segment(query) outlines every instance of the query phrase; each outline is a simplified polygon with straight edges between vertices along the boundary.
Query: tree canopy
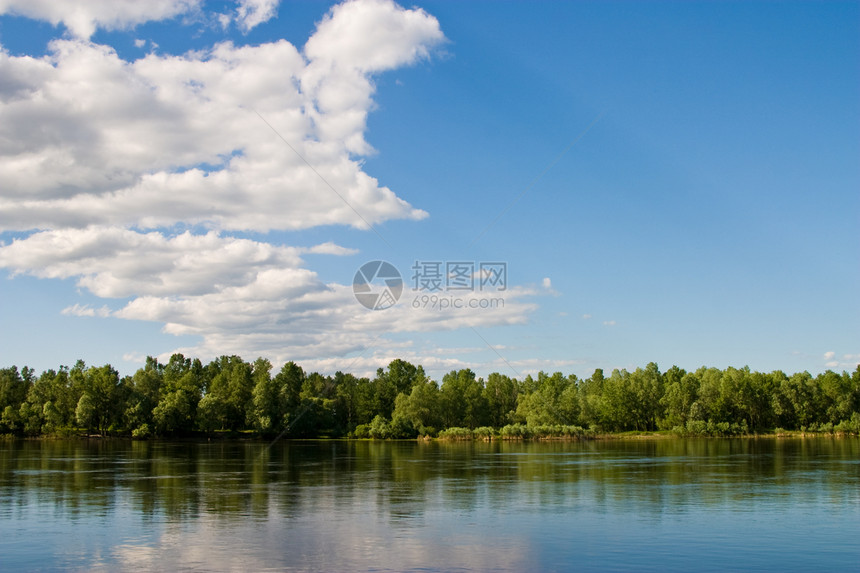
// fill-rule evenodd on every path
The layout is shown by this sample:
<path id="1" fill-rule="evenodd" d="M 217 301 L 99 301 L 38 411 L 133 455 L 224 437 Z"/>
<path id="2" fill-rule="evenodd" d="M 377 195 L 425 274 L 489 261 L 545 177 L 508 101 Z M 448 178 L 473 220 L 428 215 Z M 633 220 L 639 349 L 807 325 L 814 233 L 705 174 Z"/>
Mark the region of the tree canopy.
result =
<path id="1" fill-rule="evenodd" d="M 195 433 L 252 432 L 259 436 L 408 438 L 443 434 L 449 436 L 481 435 L 526 436 L 541 428 L 552 434 L 567 435 L 581 431 L 606 432 L 670 430 L 687 435 L 723 435 L 775 430 L 860 432 L 860 366 L 852 372 L 795 373 L 751 371 L 748 367 L 719 369 L 704 367 L 689 372 L 674 365 L 663 373 L 654 362 L 633 371 L 613 370 L 608 376 L 599 368 L 588 378 L 545 372 L 519 379 L 492 372 L 485 381 L 469 369 L 452 370 L 438 383 L 426 375 L 422 366 L 396 359 L 371 378 L 340 372 L 331 376 L 306 372 L 297 364 L 289 361 L 273 374 L 273 365 L 264 357 L 248 363 L 237 356 L 221 356 L 208 364 L 175 353 L 165 365 L 151 357 L 132 376 L 122 376 L 110 365 L 88 366 L 82 361 L 37 375 L 31 368 L 0 368 L 0 434 L 32 436 L 67 432 L 141 437 L 189 435 Z"/>

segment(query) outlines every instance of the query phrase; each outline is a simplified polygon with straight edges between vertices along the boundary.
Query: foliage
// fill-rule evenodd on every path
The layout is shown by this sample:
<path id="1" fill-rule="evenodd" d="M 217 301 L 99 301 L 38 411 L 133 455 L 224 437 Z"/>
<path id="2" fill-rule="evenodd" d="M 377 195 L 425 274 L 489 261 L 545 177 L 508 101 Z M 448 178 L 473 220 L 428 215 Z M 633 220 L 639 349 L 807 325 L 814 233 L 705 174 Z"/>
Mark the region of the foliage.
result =
<path id="1" fill-rule="evenodd" d="M 576 376 L 564 377 L 562 373 L 556 372 L 551 377 L 541 371 L 536 381 L 532 379 L 529 384 L 534 390 L 530 392 L 524 391 L 518 395 L 518 403 L 515 419 L 523 420 L 530 426 L 568 424 L 573 424 L 579 420 L 580 412 L 579 395 Z"/>
<path id="2" fill-rule="evenodd" d="M 531 428 L 532 438 L 539 439 L 564 438 L 584 438 L 593 436 L 595 432 L 584 428 L 580 426 L 564 425 L 554 424 L 556 425 L 544 425 Z"/>
<path id="3" fill-rule="evenodd" d="M 493 427 L 489 426 L 480 426 L 482 427 L 475 428 L 472 432 L 473 438 L 485 441 L 491 441 L 497 437 L 497 432 Z"/>
<path id="4" fill-rule="evenodd" d="M 132 438 L 139 439 L 144 439 L 149 438 L 152 434 L 151 430 L 148 424 L 145 423 L 137 427 L 131 432 Z"/>
<path id="5" fill-rule="evenodd" d="M 505 426 L 500 429 L 499 434 L 500 438 L 504 440 L 519 440 L 532 438 L 533 430 L 529 426 L 518 423 L 514 424 L 510 424 Z"/>
<path id="6" fill-rule="evenodd" d="M 486 424 L 489 412 L 483 384 L 477 380 L 474 373 L 469 369 L 463 369 L 458 371 L 452 371 L 444 376 L 439 396 L 442 425 L 449 428 L 458 426 L 467 427 L 471 429 Z"/>
<path id="7" fill-rule="evenodd" d="M 834 432 L 855 435 L 860 435 L 860 413 L 854 411 L 851 416 L 850 420 L 844 420 L 834 427 Z"/>
<path id="8" fill-rule="evenodd" d="M 509 423 L 513 422 L 514 413 L 516 409 L 519 392 L 519 385 L 516 380 L 498 373 L 492 373 L 488 377 L 483 390 L 487 411 L 487 423 L 494 428 L 498 428 Z"/>
<path id="9" fill-rule="evenodd" d="M 339 372 L 332 376 L 306 372 L 294 362 L 286 362 L 274 376 L 272 363 L 261 357 L 250 363 L 237 356 L 221 356 L 207 364 L 175 353 L 165 365 L 150 357 L 134 375 L 123 377 L 109 365 L 89 367 L 82 361 L 37 375 L 30 368 L 0 368 L 0 434 L 35 435 L 81 432 L 146 437 L 222 431 L 252 431 L 261 436 L 409 439 L 425 436 L 453 439 L 509 440 L 586 438 L 600 432 L 669 430 L 682 436 L 730 436 L 770 430 L 860 434 L 860 366 L 853 372 L 793 373 L 752 371 L 748 368 L 702 368 L 689 372 L 674 366 L 662 374 L 655 362 L 632 371 L 614 369 L 608 377 L 598 368 L 586 379 L 542 372 L 519 380 L 495 372 L 481 380 L 468 368 L 445 373 L 441 385 L 427 376 L 422 367 L 396 359 L 370 379 Z"/>
<path id="10" fill-rule="evenodd" d="M 438 427 L 442 424 L 441 407 L 442 409 L 440 390 L 434 381 L 427 379 L 413 385 L 409 394 L 403 393 L 399 394 L 396 399 L 393 417 L 402 419 L 409 422 L 414 429 L 421 435 L 433 435 L 430 429 Z"/>
<path id="11" fill-rule="evenodd" d="M 456 441 L 459 440 L 472 440 L 473 436 L 473 433 L 471 429 L 462 427 L 451 427 L 441 431 L 438 435 L 439 439 Z"/>
<path id="12" fill-rule="evenodd" d="M 741 423 L 736 423 L 695 420 L 690 420 L 683 426 L 677 426 L 672 429 L 673 434 L 685 437 L 717 436 L 721 437 L 743 435 L 749 433 L 749 429 L 744 419 Z"/>
<path id="13" fill-rule="evenodd" d="M 390 424 L 380 415 L 376 415 L 368 426 L 367 432 L 369 436 L 374 439 L 386 439 L 392 437 Z"/>
<path id="14" fill-rule="evenodd" d="M 123 405 L 127 396 L 127 382 L 120 380 L 118 372 L 109 365 L 99 367 L 89 367 L 83 374 L 83 378 L 81 382 L 81 395 L 75 410 L 75 415 L 78 426 L 85 428 L 92 432 L 96 431 L 103 435 L 111 428 L 123 426 L 122 418 L 124 411 Z"/>

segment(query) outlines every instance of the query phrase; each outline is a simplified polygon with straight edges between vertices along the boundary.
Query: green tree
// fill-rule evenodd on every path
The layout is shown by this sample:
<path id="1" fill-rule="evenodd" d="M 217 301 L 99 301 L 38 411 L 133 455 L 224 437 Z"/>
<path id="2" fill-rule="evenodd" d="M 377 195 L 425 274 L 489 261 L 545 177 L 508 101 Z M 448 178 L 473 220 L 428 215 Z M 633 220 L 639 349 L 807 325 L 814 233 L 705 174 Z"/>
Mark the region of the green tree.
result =
<path id="1" fill-rule="evenodd" d="M 657 430 L 657 420 L 663 417 L 663 412 L 661 401 L 664 391 L 663 384 L 664 380 L 656 363 L 651 362 L 644 368 L 638 368 L 631 374 L 629 382 L 631 391 L 633 396 L 632 400 L 633 408 L 632 414 L 633 420 L 633 429 L 640 430 Z"/>
<path id="2" fill-rule="evenodd" d="M 498 373 L 493 373 L 488 376 L 484 389 L 484 396 L 487 407 L 489 425 L 498 428 L 513 422 L 517 406 L 517 400 L 519 392 L 516 380 Z"/>
<path id="3" fill-rule="evenodd" d="M 253 407 L 252 403 L 253 383 L 251 365 L 243 361 L 239 356 L 222 356 L 208 365 L 207 369 L 211 376 L 204 396 L 199 403 L 198 422 L 204 430 L 212 431 L 217 429 L 234 431 L 244 429 L 248 409 Z"/>
<path id="4" fill-rule="evenodd" d="M 811 425 L 815 420 L 814 406 L 817 401 L 818 388 L 814 383 L 812 376 L 808 372 L 796 373 L 790 377 L 781 381 L 775 392 L 772 402 L 772 406 L 780 427 L 792 429 L 797 429 Z"/>
<path id="5" fill-rule="evenodd" d="M 153 412 L 153 421 L 157 434 L 166 435 L 191 432 L 196 425 L 198 407 L 202 397 L 202 391 L 207 382 L 207 377 L 205 369 L 199 359 L 192 359 L 188 358 L 177 352 L 162 369 L 162 381 L 158 403 Z"/>
<path id="6" fill-rule="evenodd" d="M 335 388 L 334 392 L 336 401 L 335 409 L 336 413 L 338 430 L 341 435 L 346 435 L 354 431 L 359 424 L 367 424 L 372 418 L 371 413 L 372 403 L 370 381 L 366 378 L 357 378 L 356 376 L 337 371 L 333 381 Z"/>
<path id="7" fill-rule="evenodd" d="M 550 376 L 543 372 L 539 372 L 537 381 L 536 389 L 528 394 L 520 394 L 517 412 L 517 417 L 525 420 L 529 426 L 551 425 L 578 425 L 580 409 L 578 394 L 577 380 L 575 376 L 565 377 L 561 372 L 557 372 Z"/>
<path id="8" fill-rule="evenodd" d="M 629 381 L 630 375 L 628 371 L 615 369 L 605 382 L 602 397 L 601 417 L 604 425 L 610 430 L 625 430 L 633 428 L 636 416 L 633 411 L 635 396 L 631 391 Z"/>
<path id="9" fill-rule="evenodd" d="M 854 410 L 854 399 L 851 376 L 846 372 L 840 375 L 830 370 L 828 370 L 816 377 L 816 383 L 820 390 L 820 401 L 816 408 L 818 415 L 818 423 L 830 423 L 837 424 L 844 420 L 849 420 Z"/>
<path id="10" fill-rule="evenodd" d="M 0 369 L 0 432 L 20 432 L 24 430 L 20 414 L 22 404 L 26 399 L 32 384 L 32 371 L 25 366 L 20 373 L 16 366 Z"/>
<path id="11" fill-rule="evenodd" d="M 397 395 L 401 393 L 407 394 L 411 391 L 412 385 L 421 382 L 426 378 L 423 368 L 397 358 L 389 364 L 387 370 L 378 369 L 377 374 L 373 381 L 374 413 L 379 415 L 386 419 L 390 419 L 394 409 Z"/>
<path id="12" fill-rule="evenodd" d="M 396 398 L 393 419 L 407 421 L 420 435 L 434 435 L 442 423 L 441 408 L 441 398 L 439 388 L 436 382 L 426 378 L 424 382 L 416 383 L 409 394 L 401 393 Z"/>
<path id="13" fill-rule="evenodd" d="M 670 429 L 677 426 L 685 427 L 687 422 L 690 418 L 691 410 L 698 397 L 700 378 L 694 373 L 688 373 L 675 367 L 664 373 L 664 392 L 661 402 L 664 415 L 658 426 L 664 429 Z"/>
<path id="14" fill-rule="evenodd" d="M 603 402 L 603 395 L 605 384 L 604 370 L 597 368 L 590 377 L 581 383 L 579 388 L 580 416 L 582 421 L 593 428 L 602 428 L 605 426 Z"/>
<path id="15" fill-rule="evenodd" d="M 292 360 L 285 364 L 274 378 L 275 386 L 277 388 L 279 409 L 278 414 L 282 430 L 290 430 L 290 435 L 294 435 L 292 428 L 302 414 L 301 409 L 302 391 L 306 376 L 304 370 Z"/>
<path id="16" fill-rule="evenodd" d="M 442 425 L 446 428 L 457 426 L 473 428 L 486 425 L 489 417 L 489 411 L 482 385 L 476 380 L 475 373 L 469 369 L 462 369 L 458 371 L 451 371 L 443 377 L 443 381 L 440 391 L 440 398 L 442 418 Z"/>
<path id="17" fill-rule="evenodd" d="M 751 372 L 747 366 L 745 370 L 745 388 L 743 409 L 749 428 L 755 430 L 766 428 L 772 428 L 775 419 L 772 409 L 771 400 L 774 390 L 772 383 L 772 377 L 767 374 L 756 372 Z"/>
<path id="18" fill-rule="evenodd" d="M 721 391 L 723 372 L 716 368 L 707 368 L 703 367 L 694 372 L 699 381 L 698 399 L 691 405 L 689 419 L 696 421 L 706 421 L 710 420 L 719 422 L 728 417 L 723 400 L 725 396 Z"/>
<path id="19" fill-rule="evenodd" d="M 850 395 L 847 399 L 850 404 L 850 408 L 852 412 L 852 419 L 854 413 L 860 414 L 860 363 L 857 367 L 848 377 L 846 372 L 845 374 L 849 379 L 847 386 Z"/>
<path id="20" fill-rule="evenodd" d="M 263 434 L 276 434 L 284 428 L 284 415 L 286 411 L 286 404 L 282 403 L 282 397 L 277 382 L 271 376 L 272 365 L 269 361 L 259 357 L 252 367 L 252 377 L 254 385 L 252 396 L 251 422 L 256 431 Z"/>
<path id="21" fill-rule="evenodd" d="M 300 396 L 301 402 L 300 409 L 301 419 L 296 415 L 291 429 L 294 434 L 310 437 L 325 436 L 333 436 L 336 428 L 336 416 L 335 407 L 337 403 L 333 380 L 315 372 L 306 376 Z"/>
<path id="22" fill-rule="evenodd" d="M 131 379 L 129 386 L 129 396 L 126 414 L 127 421 L 130 428 L 142 430 L 154 427 L 153 413 L 160 400 L 161 388 L 163 381 L 163 368 L 154 357 L 147 357 L 145 365 L 142 369 L 137 370 Z"/>
<path id="23" fill-rule="evenodd" d="M 121 429 L 125 407 L 125 386 L 121 382 L 118 372 L 110 364 L 99 367 L 90 367 L 84 373 L 82 384 L 83 391 L 76 407 L 76 418 L 79 425 L 91 431 L 96 431 L 103 435 L 109 430 Z"/>
<path id="24" fill-rule="evenodd" d="M 28 393 L 27 400 L 21 405 L 21 414 L 25 433 L 32 435 L 37 435 L 41 433 L 51 433 L 74 426 L 76 422 L 75 411 L 80 396 L 72 390 L 68 367 L 61 366 L 58 371 L 50 370 L 45 371 L 34 382 Z"/>

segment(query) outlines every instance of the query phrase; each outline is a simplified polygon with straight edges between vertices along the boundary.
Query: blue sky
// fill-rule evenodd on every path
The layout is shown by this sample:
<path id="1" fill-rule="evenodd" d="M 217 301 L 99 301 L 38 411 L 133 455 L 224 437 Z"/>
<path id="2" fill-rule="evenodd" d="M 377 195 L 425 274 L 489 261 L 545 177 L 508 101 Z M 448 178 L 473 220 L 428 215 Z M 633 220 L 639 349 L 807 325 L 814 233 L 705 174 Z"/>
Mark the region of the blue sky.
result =
<path id="1" fill-rule="evenodd" d="M 454 367 L 521 376 L 541 370 L 589 375 L 595 368 L 734 366 L 790 371 L 853 370 L 860 361 L 860 41 L 858 2 L 544 3 L 430 2 L 401 6 L 388 2 L 167 1 L 151 3 L 111 2 L 76 11 L 67 2 L 0 2 L 0 319 L 0 363 L 46 369 L 82 359 L 133 373 L 147 354 L 166 358 L 176 350 L 207 360 L 221 354 L 268 357 L 277 365 L 293 358 L 310 370 L 368 373 L 398 357 L 422 364 L 436 378 Z M 424 294 L 479 301 L 488 292 L 415 292 L 411 268 L 415 262 L 506 262 L 508 289 L 488 294 L 503 299 L 504 309 L 415 309 Z M 397 306 L 369 312 L 352 295 L 353 276 L 363 262 L 390 260 L 402 273 L 406 288 Z"/>

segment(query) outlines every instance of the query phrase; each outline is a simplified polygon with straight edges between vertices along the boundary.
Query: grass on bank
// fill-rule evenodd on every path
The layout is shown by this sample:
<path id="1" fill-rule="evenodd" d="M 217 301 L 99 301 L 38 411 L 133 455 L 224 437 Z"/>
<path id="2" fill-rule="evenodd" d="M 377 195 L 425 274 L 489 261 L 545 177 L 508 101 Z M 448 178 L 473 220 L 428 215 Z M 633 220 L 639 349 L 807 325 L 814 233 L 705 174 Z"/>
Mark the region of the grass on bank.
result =
<path id="1" fill-rule="evenodd" d="M 405 435 L 406 429 L 398 427 L 397 421 L 389 422 L 378 416 L 369 424 L 358 426 L 356 430 L 343 438 L 361 440 L 381 440 L 408 439 L 454 441 L 502 441 L 557 440 L 672 438 L 707 437 L 771 437 L 860 436 L 860 414 L 854 413 L 850 419 L 835 425 L 831 423 L 814 424 L 794 430 L 779 428 L 751 432 L 745 421 L 735 423 L 692 420 L 668 430 L 610 432 L 573 425 L 531 425 L 519 423 L 509 424 L 500 428 L 485 426 L 472 429 L 464 427 L 451 427 L 439 431 L 434 428 L 420 428 L 417 434 Z M 141 440 L 164 437 L 168 438 L 215 439 L 271 439 L 272 436 L 262 435 L 251 430 L 228 430 L 209 432 L 198 431 L 176 435 L 156 436 L 145 424 L 131 433 L 131 438 Z M 63 427 L 37 437 L 44 439 L 119 437 L 130 437 L 127 433 L 108 432 L 104 435 L 92 434 L 81 428 Z M 303 436 L 312 439 L 329 439 L 340 437 L 331 435 Z M 0 434 L 0 439 L 14 439 L 22 436 L 9 433 Z M 287 434 L 279 437 L 289 439 L 294 437 Z"/>

